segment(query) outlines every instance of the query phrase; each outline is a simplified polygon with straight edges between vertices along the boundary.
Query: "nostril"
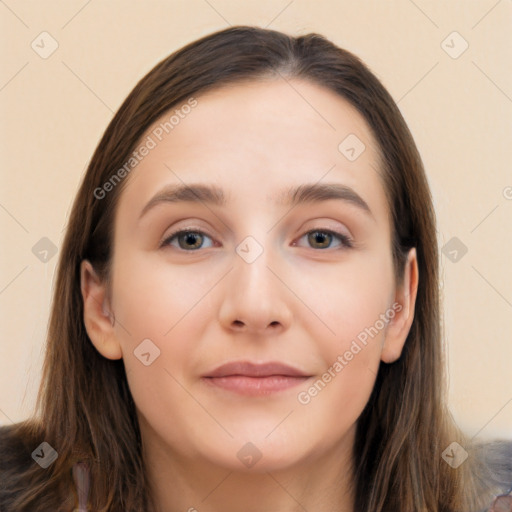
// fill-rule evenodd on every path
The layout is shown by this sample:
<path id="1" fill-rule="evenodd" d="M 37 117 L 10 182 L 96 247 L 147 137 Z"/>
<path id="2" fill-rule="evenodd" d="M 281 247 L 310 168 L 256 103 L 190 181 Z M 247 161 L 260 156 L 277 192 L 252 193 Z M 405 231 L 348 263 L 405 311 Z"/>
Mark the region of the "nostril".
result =
<path id="1" fill-rule="evenodd" d="M 236 320 L 235 319 L 234 324 L 238 326 L 243 326 L 243 322 L 239 321 L 240 320 Z"/>

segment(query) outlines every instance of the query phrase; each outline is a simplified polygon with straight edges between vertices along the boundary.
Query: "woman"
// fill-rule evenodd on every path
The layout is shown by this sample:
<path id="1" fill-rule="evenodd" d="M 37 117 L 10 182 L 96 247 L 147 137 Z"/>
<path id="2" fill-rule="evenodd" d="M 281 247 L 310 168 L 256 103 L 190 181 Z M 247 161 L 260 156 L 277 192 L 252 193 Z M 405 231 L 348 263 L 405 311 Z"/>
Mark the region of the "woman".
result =
<path id="1" fill-rule="evenodd" d="M 2 510 L 225 511 L 476 511 L 505 506 L 507 488 L 512 485 L 511 446 L 504 442 L 482 446 L 470 443 L 454 425 L 445 403 L 435 218 L 429 188 L 418 151 L 397 106 L 379 81 L 357 57 L 315 34 L 294 38 L 272 30 L 239 26 L 220 31 L 191 43 L 162 61 L 139 82 L 114 117 L 95 151 L 74 204 L 59 262 L 38 411 L 33 419 L 3 430 Z"/>

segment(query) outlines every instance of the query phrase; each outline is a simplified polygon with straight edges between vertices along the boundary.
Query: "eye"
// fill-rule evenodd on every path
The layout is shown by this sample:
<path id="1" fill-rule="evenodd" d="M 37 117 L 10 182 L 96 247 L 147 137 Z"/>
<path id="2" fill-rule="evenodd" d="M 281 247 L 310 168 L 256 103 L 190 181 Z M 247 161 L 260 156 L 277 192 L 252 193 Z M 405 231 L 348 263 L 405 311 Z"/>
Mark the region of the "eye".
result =
<path id="1" fill-rule="evenodd" d="M 179 248 L 188 251 L 193 251 L 199 248 L 205 248 L 201 246 L 201 242 L 205 237 L 210 238 L 207 234 L 199 230 L 185 229 L 187 230 L 180 230 L 173 233 L 169 236 L 161 243 L 160 247 L 162 247 L 170 245 L 175 246 L 175 244 L 171 243 L 175 238 L 178 242 Z"/>
<path id="2" fill-rule="evenodd" d="M 329 248 L 330 244 L 332 240 L 337 238 L 341 243 L 341 247 L 349 248 L 353 247 L 352 241 L 347 235 L 343 234 L 330 230 L 319 229 L 315 229 L 304 234 L 301 238 L 307 237 L 308 243 L 314 245 L 318 244 L 316 248 L 323 249 Z"/>
<path id="3" fill-rule="evenodd" d="M 175 239 L 178 243 L 178 248 L 187 251 L 194 251 L 198 249 L 205 248 L 201 243 L 205 237 L 212 240 L 207 234 L 200 230 L 186 229 L 176 231 L 167 237 L 160 245 L 160 247 L 169 246 L 177 246 L 173 242 Z M 331 230 L 317 229 L 305 233 L 300 239 L 307 237 L 308 243 L 312 244 L 314 249 L 317 243 L 316 248 L 323 249 L 330 248 L 333 239 L 339 239 L 341 247 L 349 248 L 353 247 L 352 240 L 346 235 Z M 293 245 L 297 245 L 295 242 Z M 212 247 L 213 245 L 208 246 Z"/>

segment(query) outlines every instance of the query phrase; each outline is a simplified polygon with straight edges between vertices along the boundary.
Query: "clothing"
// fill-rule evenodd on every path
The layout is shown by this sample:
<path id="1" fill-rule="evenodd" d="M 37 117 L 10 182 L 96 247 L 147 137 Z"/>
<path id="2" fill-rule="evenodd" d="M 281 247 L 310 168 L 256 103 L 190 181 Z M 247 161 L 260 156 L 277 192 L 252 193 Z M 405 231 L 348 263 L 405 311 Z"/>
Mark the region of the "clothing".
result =
<path id="1" fill-rule="evenodd" d="M 51 447 L 42 445 L 38 447 L 28 446 L 21 440 L 13 435 L 13 426 L 2 426 L 0 430 L 0 512 L 16 512 L 12 504 L 17 495 L 23 490 L 26 484 L 22 482 L 13 483 L 18 475 L 40 460 L 42 467 L 51 460 Z M 512 441 L 496 441 L 483 444 L 475 451 L 488 469 L 486 480 L 486 486 L 490 489 L 499 489 L 502 495 L 512 493 Z M 87 467 L 79 463 L 73 467 L 73 476 L 80 501 L 79 505 L 85 504 L 89 487 Z M 511 505 L 496 502 L 493 508 L 491 504 L 483 510 L 475 510 L 470 512 L 512 512 L 512 497 L 503 499 Z M 81 507 L 74 510 L 78 512 L 86 511 Z"/>

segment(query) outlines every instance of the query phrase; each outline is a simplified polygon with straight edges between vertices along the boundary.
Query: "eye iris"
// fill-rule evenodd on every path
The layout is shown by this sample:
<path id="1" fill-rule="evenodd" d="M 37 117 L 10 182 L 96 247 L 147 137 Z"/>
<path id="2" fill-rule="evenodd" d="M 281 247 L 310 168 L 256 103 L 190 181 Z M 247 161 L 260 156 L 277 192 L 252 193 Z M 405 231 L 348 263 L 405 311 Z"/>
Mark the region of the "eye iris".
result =
<path id="1" fill-rule="evenodd" d="M 200 238 L 202 237 L 198 233 L 188 232 L 182 235 L 179 239 L 180 243 L 179 242 L 180 247 L 184 249 L 197 248 L 201 244 L 197 245 L 197 244 L 193 247 L 189 246 L 191 245 L 185 245 L 190 241 L 193 245 L 194 239 Z M 186 242 L 182 245 L 181 240 L 185 240 Z"/>
<path id="2" fill-rule="evenodd" d="M 319 243 L 322 244 L 322 239 L 324 242 L 324 244 L 320 246 L 324 247 L 328 246 L 330 241 L 331 234 L 325 232 L 313 231 L 315 232 L 311 232 L 308 236 L 308 241 L 316 243 L 320 239 Z M 329 243 L 325 244 L 326 237 L 328 242 Z"/>
<path id="3" fill-rule="evenodd" d="M 191 231 L 186 231 L 177 235 L 177 237 L 180 248 L 185 250 L 196 249 L 200 247 L 203 235 L 199 232 Z M 308 233 L 308 241 L 312 244 L 316 244 L 320 248 L 324 248 L 329 247 L 333 234 L 327 231 L 313 231 Z M 200 243 L 197 243 L 198 239 Z"/>

